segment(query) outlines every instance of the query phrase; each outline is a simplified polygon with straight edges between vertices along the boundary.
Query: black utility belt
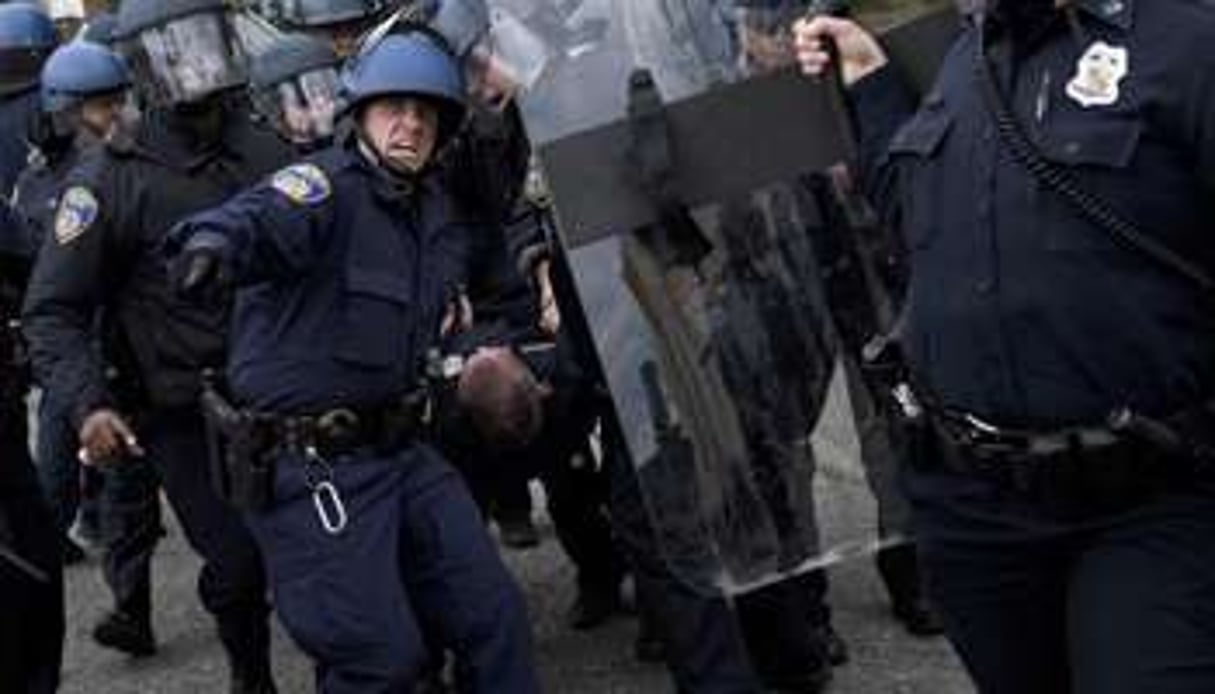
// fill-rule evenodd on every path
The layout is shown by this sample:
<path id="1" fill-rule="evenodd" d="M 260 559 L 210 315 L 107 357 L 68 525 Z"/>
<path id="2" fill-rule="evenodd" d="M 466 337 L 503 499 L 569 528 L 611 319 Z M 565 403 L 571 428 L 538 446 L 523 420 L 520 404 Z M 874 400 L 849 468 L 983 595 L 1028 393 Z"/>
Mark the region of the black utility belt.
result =
<path id="1" fill-rule="evenodd" d="M 1110 413 L 1103 424 L 1087 426 L 1070 426 L 1047 430 L 1029 430 L 999 425 L 974 414 L 949 408 L 927 407 L 923 410 L 939 432 L 955 446 L 983 458 L 1031 462 L 1066 461 L 1089 455 L 1101 455 L 1114 449 L 1130 445 L 1172 460 L 1185 460 L 1197 467 L 1215 465 L 1215 400 L 1207 400 L 1163 418 L 1145 415 L 1128 408 L 1120 408 Z"/>
<path id="2" fill-rule="evenodd" d="M 231 447 L 237 448 L 240 456 L 254 461 L 287 453 L 316 455 L 331 458 L 365 447 L 387 450 L 398 447 L 429 432 L 432 417 L 430 392 L 419 390 L 382 404 L 367 406 L 336 407 L 314 414 L 284 414 L 241 408 L 233 403 L 217 390 L 208 385 L 202 396 L 203 411 L 213 431 Z"/>
<path id="3" fill-rule="evenodd" d="M 1019 462 L 1036 463 L 1073 460 L 1078 456 L 1100 455 L 1115 447 L 1127 445 L 1126 433 L 1107 426 L 1078 426 L 1039 431 L 1008 427 L 990 422 L 974 414 L 948 409 L 929 411 L 929 416 L 939 433 L 954 446 L 980 459 L 1013 463 Z"/>
<path id="4" fill-rule="evenodd" d="M 282 415 L 253 412 L 253 419 L 268 430 L 268 443 L 278 452 L 317 455 L 330 460 L 359 449 L 392 450 L 424 436 L 429 429 L 432 417 L 430 397 L 420 393 L 383 405 L 368 407 L 338 407 L 313 415 Z"/>

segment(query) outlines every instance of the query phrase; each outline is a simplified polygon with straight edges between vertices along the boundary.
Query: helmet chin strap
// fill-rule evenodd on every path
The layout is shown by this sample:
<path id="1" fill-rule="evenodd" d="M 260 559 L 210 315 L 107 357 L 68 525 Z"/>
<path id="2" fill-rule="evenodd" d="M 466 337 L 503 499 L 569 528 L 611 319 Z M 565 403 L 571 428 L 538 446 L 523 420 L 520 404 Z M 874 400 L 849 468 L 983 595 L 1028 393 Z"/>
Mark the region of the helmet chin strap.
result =
<path id="1" fill-rule="evenodd" d="M 413 197 L 421 178 L 429 167 L 429 163 L 418 171 L 404 171 L 391 165 L 364 136 L 362 128 L 356 126 L 352 135 L 359 152 L 371 165 L 376 174 L 376 193 L 388 200 L 398 203 L 408 203 Z"/>

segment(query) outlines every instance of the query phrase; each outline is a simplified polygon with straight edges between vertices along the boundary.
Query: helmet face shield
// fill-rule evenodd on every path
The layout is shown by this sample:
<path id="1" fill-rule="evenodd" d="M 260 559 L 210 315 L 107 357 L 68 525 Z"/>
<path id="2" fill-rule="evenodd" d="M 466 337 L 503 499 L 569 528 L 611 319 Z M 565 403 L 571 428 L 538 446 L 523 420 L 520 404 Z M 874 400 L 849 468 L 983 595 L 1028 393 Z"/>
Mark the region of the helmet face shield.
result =
<path id="1" fill-rule="evenodd" d="M 255 103 L 258 110 L 282 136 L 294 143 L 306 144 L 329 137 L 333 134 L 338 105 L 339 78 L 336 69 L 328 67 L 309 71 L 255 93 Z"/>
<path id="2" fill-rule="evenodd" d="M 185 16 L 162 25 L 141 31 L 128 45 L 132 66 L 142 77 L 139 82 L 151 92 L 148 96 L 155 102 L 165 104 L 179 104 L 197 102 L 215 93 L 243 84 L 245 80 L 244 62 L 241 47 L 225 13 L 207 12 Z"/>

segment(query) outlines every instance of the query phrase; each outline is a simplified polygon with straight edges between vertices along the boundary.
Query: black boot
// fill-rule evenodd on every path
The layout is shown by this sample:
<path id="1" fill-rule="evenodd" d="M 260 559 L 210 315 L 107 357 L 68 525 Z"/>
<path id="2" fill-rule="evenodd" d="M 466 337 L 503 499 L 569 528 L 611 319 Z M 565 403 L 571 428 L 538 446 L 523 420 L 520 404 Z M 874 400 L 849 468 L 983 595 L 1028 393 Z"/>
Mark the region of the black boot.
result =
<path id="1" fill-rule="evenodd" d="M 94 628 L 92 635 L 94 640 L 101 646 L 120 651 L 134 657 L 146 657 L 154 655 L 157 649 L 149 618 L 141 618 L 116 610 L 105 617 Z"/>
<path id="2" fill-rule="evenodd" d="M 518 550 L 530 549 L 539 546 L 541 540 L 539 533 L 530 516 L 520 516 L 522 517 L 502 518 L 496 519 L 499 529 L 499 536 L 503 545 L 508 548 Z"/>
<path id="3" fill-rule="evenodd" d="M 272 676 L 268 669 L 260 671 L 243 671 L 234 667 L 231 672 L 230 687 L 230 694 L 277 694 L 277 689 Z"/>
<path id="4" fill-rule="evenodd" d="M 216 614 L 219 635 L 227 655 L 230 672 L 230 694 L 277 694 L 270 661 L 269 607 L 265 604 L 253 603 Z"/>
<path id="5" fill-rule="evenodd" d="M 906 544 L 884 549 L 877 554 L 877 566 L 891 600 L 892 612 L 910 634 L 918 636 L 934 636 L 943 633 L 944 629 L 939 615 L 924 592 L 914 545 Z"/>
<path id="6" fill-rule="evenodd" d="M 238 655 L 228 654 L 228 660 L 230 675 L 230 694 L 277 694 L 277 689 L 274 680 L 269 658 L 268 651 L 246 652 Z"/>
<path id="7" fill-rule="evenodd" d="M 572 629 L 581 631 L 590 630 L 603 624 L 623 610 L 618 587 L 614 586 L 588 587 L 584 586 L 579 588 L 577 596 L 566 617 L 567 625 Z"/>
<path id="8" fill-rule="evenodd" d="M 834 667 L 846 664 L 850 657 L 847 644 L 834 628 L 830 621 L 814 627 L 816 638 L 819 642 L 824 656 L 828 664 Z"/>

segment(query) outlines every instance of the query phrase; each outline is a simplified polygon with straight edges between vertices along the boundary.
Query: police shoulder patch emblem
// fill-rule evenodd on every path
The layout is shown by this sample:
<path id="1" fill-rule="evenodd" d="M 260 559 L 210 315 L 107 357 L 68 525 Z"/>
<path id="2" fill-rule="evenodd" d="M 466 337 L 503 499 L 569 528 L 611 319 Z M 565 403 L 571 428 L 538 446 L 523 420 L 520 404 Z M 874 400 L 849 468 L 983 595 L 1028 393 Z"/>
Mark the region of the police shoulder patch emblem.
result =
<path id="1" fill-rule="evenodd" d="M 69 244 L 82 235 L 98 219 L 99 207 L 96 197 L 87 187 L 75 186 L 65 191 L 60 200 L 54 220 L 54 232 L 57 242 L 61 245 Z"/>
<path id="2" fill-rule="evenodd" d="M 327 200 L 331 194 L 331 184 L 326 174 L 317 165 L 307 163 L 293 165 L 281 170 L 274 175 L 271 181 L 272 187 L 284 195 L 293 202 L 303 205 L 313 205 Z"/>

